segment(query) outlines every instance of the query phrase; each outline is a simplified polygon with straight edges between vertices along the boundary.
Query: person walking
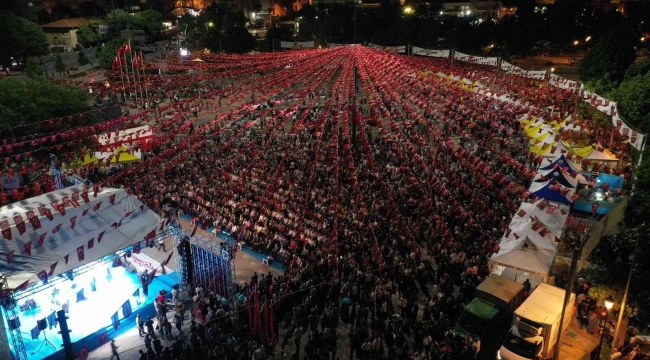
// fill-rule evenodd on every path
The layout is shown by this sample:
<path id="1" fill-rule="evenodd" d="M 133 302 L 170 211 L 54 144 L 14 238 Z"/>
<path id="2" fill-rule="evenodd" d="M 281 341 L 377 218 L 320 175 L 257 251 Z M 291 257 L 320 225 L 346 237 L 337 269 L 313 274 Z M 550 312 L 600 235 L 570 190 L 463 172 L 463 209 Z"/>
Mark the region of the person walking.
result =
<path id="1" fill-rule="evenodd" d="M 119 354 L 117 351 L 118 347 L 115 343 L 115 340 L 111 340 L 111 352 L 112 354 L 110 360 L 112 360 L 113 358 L 117 358 L 115 359 L 120 360 Z"/>

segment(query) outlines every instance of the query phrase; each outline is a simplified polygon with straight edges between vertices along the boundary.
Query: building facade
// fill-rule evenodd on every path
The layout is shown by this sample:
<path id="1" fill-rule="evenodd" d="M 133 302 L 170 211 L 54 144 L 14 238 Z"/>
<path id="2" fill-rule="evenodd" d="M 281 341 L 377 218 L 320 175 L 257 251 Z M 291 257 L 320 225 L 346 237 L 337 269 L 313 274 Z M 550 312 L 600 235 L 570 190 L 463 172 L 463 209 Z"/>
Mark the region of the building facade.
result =
<path id="1" fill-rule="evenodd" d="M 499 16 L 499 12 L 501 8 L 501 2 L 493 0 L 469 0 L 471 1 L 459 2 L 444 2 L 442 5 L 442 9 L 441 14 L 446 16 L 469 17 L 473 17 L 483 21 L 491 18 L 496 20 Z"/>
<path id="2" fill-rule="evenodd" d="M 78 46 L 77 31 L 80 27 L 97 21 L 97 19 L 83 18 L 76 18 L 72 19 L 65 19 L 46 24 L 41 26 L 46 35 L 46 39 L 51 50 L 56 50 L 64 52 L 74 51 Z"/>

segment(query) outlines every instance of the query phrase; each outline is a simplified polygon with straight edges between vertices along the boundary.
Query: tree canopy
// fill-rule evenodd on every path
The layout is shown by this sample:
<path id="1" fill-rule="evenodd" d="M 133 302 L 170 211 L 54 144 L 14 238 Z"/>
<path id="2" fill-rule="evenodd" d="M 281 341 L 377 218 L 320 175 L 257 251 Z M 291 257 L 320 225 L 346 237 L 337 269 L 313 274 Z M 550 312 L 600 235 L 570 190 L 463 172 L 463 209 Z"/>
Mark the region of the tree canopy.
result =
<path id="1" fill-rule="evenodd" d="M 0 65 L 5 66 L 11 65 L 12 59 L 19 61 L 25 61 L 28 57 L 48 54 L 49 50 L 45 35 L 42 29 L 35 23 L 6 12 L 0 12 L 0 41 Z"/>
<path id="2" fill-rule="evenodd" d="M 109 30 L 109 34 L 115 35 L 119 35 L 121 30 L 144 30 L 147 35 L 154 36 L 158 36 L 162 30 L 163 15 L 158 12 L 153 10 L 145 10 L 132 15 L 125 11 L 120 9 L 116 9 L 108 13 L 106 17 L 106 21 Z"/>
<path id="3" fill-rule="evenodd" d="M 88 93 L 74 87 L 57 85 L 48 80 L 41 78 L 33 79 L 23 82 L 0 78 L 0 132 L 3 138 L 10 138 L 14 136 L 20 136 L 24 135 L 8 132 L 6 128 L 20 124 L 28 124 L 49 119 L 80 113 L 90 109 L 89 103 L 91 99 Z"/>
<path id="4" fill-rule="evenodd" d="M 638 42 L 638 34 L 633 29 L 620 27 L 611 30 L 603 35 L 597 42 L 592 49 L 589 50 L 582 61 L 579 72 L 582 80 L 586 82 L 599 79 L 606 75 L 612 82 L 620 82 L 624 77 L 625 72 L 634 61 L 636 57 L 635 46 Z"/>
<path id="5" fill-rule="evenodd" d="M 97 54 L 96 54 L 99 66 L 105 69 L 109 69 L 113 63 L 118 49 L 121 46 L 126 42 L 126 39 L 121 37 L 116 37 L 111 40 L 107 42 L 104 46 L 97 49 Z"/>
<path id="6" fill-rule="evenodd" d="M 103 39 L 100 33 L 98 24 L 89 24 L 80 27 L 76 33 L 78 41 L 82 46 L 87 47 L 94 45 L 98 43 Z"/>

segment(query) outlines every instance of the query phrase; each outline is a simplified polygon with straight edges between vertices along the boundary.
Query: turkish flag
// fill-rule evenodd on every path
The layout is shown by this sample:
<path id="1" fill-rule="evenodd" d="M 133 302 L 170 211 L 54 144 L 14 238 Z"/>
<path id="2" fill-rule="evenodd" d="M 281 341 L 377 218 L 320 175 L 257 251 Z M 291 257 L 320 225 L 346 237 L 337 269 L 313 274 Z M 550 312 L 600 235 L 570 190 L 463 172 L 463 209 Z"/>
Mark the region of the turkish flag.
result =
<path id="1" fill-rule="evenodd" d="M 101 241 L 105 232 L 106 231 L 102 231 L 98 236 L 98 243 L 101 243 Z"/>
<path id="2" fill-rule="evenodd" d="M 88 189 L 86 188 L 82 191 L 81 196 L 85 203 L 86 203 L 90 202 L 89 197 Z"/>
<path id="3" fill-rule="evenodd" d="M 47 235 L 47 232 L 43 233 L 44 234 L 39 235 L 38 242 L 36 247 L 38 247 L 42 246 Z"/>
<path id="4" fill-rule="evenodd" d="M 580 233 L 584 233 L 586 230 L 586 224 L 583 222 L 581 221 L 578 223 L 577 230 Z"/>
<path id="5" fill-rule="evenodd" d="M 598 209 L 599 205 L 597 202 L 594 202 L 592 205 L 592 214 L 595 215 Z"/>
<path id="6" fill-rule="evenodd" d="M 542 224 L 541 222 L 537 222 L 533 224 L 532 229 L 535 231 L 539 230 L 541 228 Z"/>
<path id="7" fill-rule="evenodd" d="M 68 206 L 70 206 L 70 200 L 68 196 L 64 196 L 63 195 L 62 200 L 61 204 L 65 207 L 64 208 Z"/>
<path id="8" fill-rule="evenodd" d="M 70 218 L 71 228 L 74 229 L 76 224 L 76 217 L 78 216 L 74 216 Z"/>
<path id="9" fill-rule="evenodd" d="M 163 231 L 165 225 L 165 221 L 162 221 L 160 224 L 159 230 L 162 231 Z"/>
<path id="10" fill-rule="evenodd" d="M 62 226 L 62 224 L 60 224 L 58 225 L 52 229 L 52 234 L 54 234 L 58 233 L 60 229 Z"/>
<path id="11" fill-rule="evenodd" d="M 6 257 L 7 263 L 11 263 L 12 260 L 15 253 L 15 250 L 10 250 L 6 255 Z"/>
<path id="12" fill-rule="evenodd" d="M 70 201 L 71 205 L 75 207 L 79 207 L 80 206 L 79 199 L 79 192 L 74 192 Z"/>
<path id="13" fill-rule="evenodd" d="M 69 257 L 69 253 L 67 256 L 66 254 L 63 258 L 66 265 L 68 264 Z"/>
<path id="14" fill-rule="evenodd" d="M 93 208 L 94 211 L 98 211 L 101 207 L 102 202 L 100 200 L 100 202 L 96 204 Z"/>
<path id="15" fill-rule="evenodd" d="M 46 282 L 47 282 L 48 278 L 48 274 L 46 270 L 43 270 L 36 274 L 41 281 Z"/>
<path id="16" fill-rule="evenodd" d="M 88 243 L 88 249 L 92 249 L 94 245 L 94 238 L 93 238 L 89 240 Z"/>
<path id="17" fill-rule="evenodd" d="M 48 220 L 52 221 L 54 218 L 52 213 L 50 209 L 46 208 L 45 207 L 46 218 L 47 216 Z"/>
<path id="18" fill-rule="evenodd" d="M 23 253 L 27 253 L 30 257 L 31 255 L 32 245 L 31 240 L 23 245 Z"/>
<path id="19" fill-rule="evenodd" d="M 19 231 L 19 235 L 21 235 L 25 233 L 26 231 L 26 225 L 21 215 L 19 214 L 14 216 L 14 221 L 16 225 L 16 227 Z"/>
<path id="20" fill-rule="evenodd" d="M 2 220 L 4 221 L 0 221 L 0 229 L 2 232 L 2 236 L 7 240 L 12 240 L 12 234 L 10 226 L 8 220 Z"/>
<path id="21" fill-rule="evenodd" d="M 545 228 L 541 230 L 540 230 L 539 234 L 543 237 L 547 234 L 551 232 L 547 229 Z"/>
<path id="22" fill-rule="evenodd" d="M 42 216 L 46 216 L 47 212 L 46 211 L 46 207 L 44 205 L 40 205 L 42 206 L 39 206 L 38 211 L 39 209 L 39 214 Z"/>
<path id="23" fill-rule="evenodd" d="M 30 281 L 26 281 L 14 289 L 14 291 L 23 291 L 28 288 L 29 282 Z"/>
<path id="24" fill-rule="evenodd" d="M 84 256 L 84 246 L 82 245 L 83 246 L 79 246 L 76 251 L 77 251 L 78 259 L 79 262 L 83 261 L 85 257 Z"/>
<path id="25" fill-rule="evenodd" d="M 93 187 L 93 196 L 96 197 L 97 197 L 97 195 L 99 191 L 99 185 L 95 184 Z"/>
<path id="26" fill-rule="evenodd" d="M 55 270 L 58 264 L 58 262 L 56 262 L 50 266 L 50 270 L 48 274 L 49 277 L 53 276 Z"/>
<path id="27" fill-rule="evenodd" d="M 557 206 L 551 205 L 551 207 L 550 205 L 546 211 L 546 213 L 550 215 L 551 214 L 556 210 L 557 210 Z"/>
<path id="28" fill-rule="evenodd" d="M 27 217 L 34 230 L 40 229 L 41 227 L 40 219 L 36 216 L 33 210 L 31 210 L 27 212 Z"/>
<path id="29" fill-rule="evenodd" d="M 109 199 L 109 203 L 112 205 L 114 205 L 115 200 L 116 196 L 116 194 L 111 194 L 113 195 L 110 195 Z"/>
<path id="30" fill-rule="evenodd" d="M 65 206 L 64 204 L 60 204 L 58 205 L 57 205 L 56 209 L 59 213 L 60 215 L 65 216 L 66 213 Z"/>
<path id="31" fill-rule="evenodd" d="M 133 253 L 138 254 L 139 254 L 141 249 L 140 246 L 140 242 L 139 242 L 135 244 L 133 248 Z"/>
<path id="32" fill-rule="evenodd" d="M 144 236 L 144 240 L 147 241 L 153 239 L 156 235 L 156 231 L 157 230 L 153 229 L 148 234 Z M 196 226 L 195 229 L 194 231 L 196 231 Z"/>
<path id="33" fill-rule="evenodd" d="M 88 214 L 89 210 L 90 209 L 85 209 L 82 214 L 82 217 L 84 217 Z"/>
<path id="34" fill-rule="evenodd" d="M 524 217 L 526 215 L 526 211 L 522 209 L 517 213 L 517 216 L 522 217 Z"/>

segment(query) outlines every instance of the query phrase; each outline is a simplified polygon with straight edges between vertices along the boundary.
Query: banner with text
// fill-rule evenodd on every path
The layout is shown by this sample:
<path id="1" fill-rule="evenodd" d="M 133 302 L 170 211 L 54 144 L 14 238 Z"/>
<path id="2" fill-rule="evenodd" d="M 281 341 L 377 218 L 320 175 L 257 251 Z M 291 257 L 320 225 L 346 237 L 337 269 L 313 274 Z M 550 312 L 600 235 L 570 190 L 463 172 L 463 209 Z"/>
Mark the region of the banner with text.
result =
<path id="1" fill-rule="evenodd" d="M 417 47 L 413 46 L 415 47 L 412 47 L 412 54 L 415 55 L 431 57 L 442 58 L 449 58 L 450 51 L 448 50 L 434 50 Z"/>
<path id="2" fill-rule="evenodd" d="M 314 41 L 296 42 L 291 42 L 281 41 L 281 48 L 290 49 L 310 48 L 314 48 L 316 46 L 315 45 Z"/>

